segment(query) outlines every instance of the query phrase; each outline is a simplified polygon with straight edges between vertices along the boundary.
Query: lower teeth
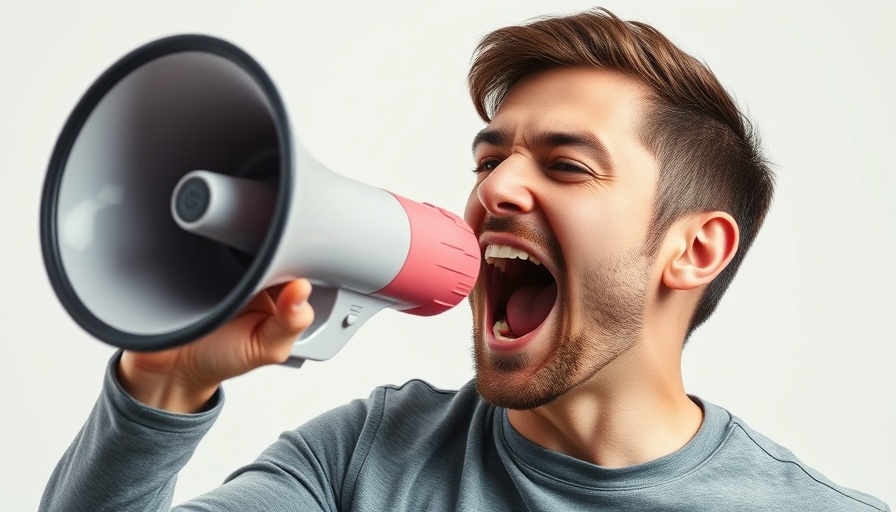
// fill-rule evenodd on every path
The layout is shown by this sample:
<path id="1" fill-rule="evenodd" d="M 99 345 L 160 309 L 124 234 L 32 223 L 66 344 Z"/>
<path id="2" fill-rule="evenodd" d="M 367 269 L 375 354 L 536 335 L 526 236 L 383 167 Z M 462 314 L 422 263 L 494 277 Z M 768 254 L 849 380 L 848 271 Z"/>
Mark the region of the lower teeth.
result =
<path id="1" fill-rule="evenodd" d="M 501 338 L 513 338 L 512 333 L 506 321 L 507 320 L 500 320 L 494 323 L 493 332 L 496 337 Z"/>

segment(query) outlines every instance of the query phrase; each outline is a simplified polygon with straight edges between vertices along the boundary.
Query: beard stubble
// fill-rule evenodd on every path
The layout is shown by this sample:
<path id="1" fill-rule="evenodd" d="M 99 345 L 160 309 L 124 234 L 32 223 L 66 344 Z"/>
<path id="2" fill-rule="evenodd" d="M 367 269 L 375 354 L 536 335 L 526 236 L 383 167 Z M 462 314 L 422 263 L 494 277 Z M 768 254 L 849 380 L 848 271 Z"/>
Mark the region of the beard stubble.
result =
<path id="1" fill-rule="evenodd" d="M 551 352 L 538 367 L 532 368 L 536 363 L 532 354 L 501 355 L 489 352 L 482 332 L 485 294 L 479 286 L 469 298 L 473 312 L 473 351 L 477 389 L 485 400 L 497 406 L 521 410 L 533 409 L 549 403 L 590 379 L 602 368 L 624 353 L 636 343 L 642 330 L 650 267 L 654 258 L 643 252 L 625 254 L 608 261 L 598 261 L 583 272 L 578 283 L 581 287 L 576 302 L 570 299 L 571 282 L 562 262 L 558 244 L 546 244 L 559 266 L 555 277 L 561 290 L 559 299 L 560 329 L 553 336 Z M 505 231 L 514 232 L 521 229 L 511 222 L 500 225 Z"/>

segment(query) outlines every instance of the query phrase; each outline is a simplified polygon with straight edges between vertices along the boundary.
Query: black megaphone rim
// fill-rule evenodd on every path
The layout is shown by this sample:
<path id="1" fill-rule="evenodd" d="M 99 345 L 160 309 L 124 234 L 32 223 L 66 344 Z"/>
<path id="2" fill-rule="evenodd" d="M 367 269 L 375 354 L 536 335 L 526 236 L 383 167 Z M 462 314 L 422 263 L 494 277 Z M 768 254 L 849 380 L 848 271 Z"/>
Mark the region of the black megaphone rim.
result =
<path id="1" fill-rule="evenodd" d="M 291 171 L 294 159 L 291 134 L 285 106 L 272 80 L 257 61 L 239 47 L 222 39 L 206 35 L 184 34 L 158 39 L 133 50 L 107 69 L 87 90 L 69 116 L 58 138 L 50 159 L 42 193 L 40 213 L 40 240 L 45 267 L 52 286 L 61 303 L 75 322 L 91 335 L 114 346 L 128 350 L 149 351 L 166 349 L 193 341 L 210 332 L 233 316 L 249 299 L 266 272 L 275 254 L 286 225 L 287 217 L 284 213 L 291 199 L 293 185 Z M 91 312 L 80 299 L 65 272 L 59 247 L 57 209 L 61 183 L 67 161 L 75 141 L 86 121 L 103 97 L 120 81 L 141 66 L 161 57 L 179 52 L 205 52 L 228 59 L 247 73 L 261 89 L 272 110 L 280 152 L 279 187 L 274 217 L 259 251 L 242 277 L 222 301 L 200 320 L 180 329 L 160 334 L 137 334 L 120 330 L 107 324 Z"/>

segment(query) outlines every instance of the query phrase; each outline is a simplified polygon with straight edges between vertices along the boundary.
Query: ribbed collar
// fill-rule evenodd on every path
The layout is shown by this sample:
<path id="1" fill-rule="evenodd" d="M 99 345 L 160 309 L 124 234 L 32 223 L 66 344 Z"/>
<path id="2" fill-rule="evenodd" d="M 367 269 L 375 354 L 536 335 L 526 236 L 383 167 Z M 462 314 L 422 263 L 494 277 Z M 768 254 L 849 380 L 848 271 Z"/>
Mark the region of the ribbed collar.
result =
<path id="1" fill-rule="evenodd" d="M 649 462 L 622 468 L 606 468 L 543 448 L 528 440 L 513 428 L 508 418 L 506 409 L 498 409 L 495 418 L 495 428 L 499 444 L 507 450 L 508 454 L 531 479 L 550 481 L 575 487 L 605 490 L 621 490 L 659 485 L 684 476 L 694 471 L 710 459 L 723 443 L 728 434 L 731 416 L 726 410 L 692 396 L 693 400 L 704 410 L 703 421 L 696 435 L 684 446 L 671 454 Z"/>

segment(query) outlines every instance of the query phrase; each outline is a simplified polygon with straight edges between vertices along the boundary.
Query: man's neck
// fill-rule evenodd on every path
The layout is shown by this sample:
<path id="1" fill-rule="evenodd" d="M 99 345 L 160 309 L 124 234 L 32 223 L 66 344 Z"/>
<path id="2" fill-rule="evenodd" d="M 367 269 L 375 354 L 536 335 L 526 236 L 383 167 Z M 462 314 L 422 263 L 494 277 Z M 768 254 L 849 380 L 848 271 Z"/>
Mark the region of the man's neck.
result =
<path id="1" fill-rule="evenodd" d="M 647 462 L 675 452 L 686 444 L 696 433 L 702 423 L 702 409 L 685 394 L 679 364 L 669 365 L 668 358 L 650 354 L 647 344 L 639 343 L 602 369 L 588 381 L 548 404 L 532 410 L 508 410 L 508 417 L 512 426 L 523 436 L 542 447 L 605 467 L 624 467 Z"/>

